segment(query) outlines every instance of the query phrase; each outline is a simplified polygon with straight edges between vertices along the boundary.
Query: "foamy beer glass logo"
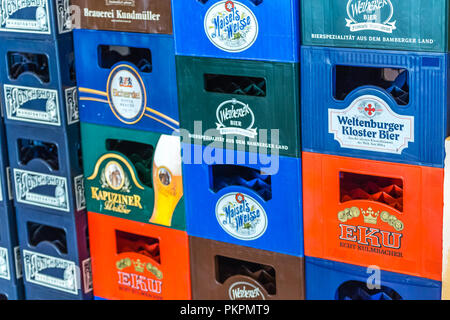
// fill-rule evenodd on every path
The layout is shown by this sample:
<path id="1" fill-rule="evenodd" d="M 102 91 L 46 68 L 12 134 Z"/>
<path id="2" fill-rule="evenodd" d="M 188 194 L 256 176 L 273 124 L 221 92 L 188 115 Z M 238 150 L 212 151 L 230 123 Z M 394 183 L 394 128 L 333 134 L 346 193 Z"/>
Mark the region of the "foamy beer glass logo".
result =
<path id="1" fill-rule="evenodd" d="M 153 184 L 155 197 L 154 210 L 150 220 L 151 223 L 170 226 L 175 209 L 183 194 L 181 149 L 180 138 L 175 136 L 162 135 L 157 145 L 155 152 L 153 164 Z"/>
<path id="2" fill-rule="evenodd" d="M 204 24 L 205 31 L 210 41 L 218 48 L 227 52 L 241 52 L 251 47 L 258 37 L 258 23 L 256 17 L 248 7 L 237 1 L 219 1 L 210 8 L 205 15 Z"/>
<path id="3" fill-rule="evenodd" d="M 126 64 L 122 64 L 115 67 L 110 74 L 107 83 L 108 102 L 112 111 L 117 118 L 122 122 L 129 125 L 134 124 L 140 121 L 144 115 L 147 102 L 147 98 L 144 83 L 138 72 L 132 67 Z"/>
<path id="4" fill-rule="evenodd" d="M 394 14 L 394 9 L 391 0 L 350 0 L 347 4 L 347 14 L 350 19 L 346 19 L 347 26 L 350 30 L 352 32 L 371 30 L 387 33 L 392 33 L 393 30 L 396 30 L 396 21 L 391 21 Z"/>

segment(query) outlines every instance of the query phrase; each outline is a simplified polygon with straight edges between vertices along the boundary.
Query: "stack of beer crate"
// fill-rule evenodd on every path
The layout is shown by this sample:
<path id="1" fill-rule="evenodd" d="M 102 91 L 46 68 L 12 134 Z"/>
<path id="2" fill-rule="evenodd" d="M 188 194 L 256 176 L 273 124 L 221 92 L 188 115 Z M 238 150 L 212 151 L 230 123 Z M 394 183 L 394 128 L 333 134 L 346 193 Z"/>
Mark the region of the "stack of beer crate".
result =
<path id="1" fill-rule="evenodd" d="M 172 0 L 183 159 L 183 174 L 186 202 L 187 228 L 190 246 L 192 293 L 192 299 L 244 300 L 249 299 L 304 299 L 304 278 L 301 185 L 300 130 L 299 11 L 299 0 L 279 1 L 243 0 L 236 1 Z"/>
<path id="2" fill-rule="evenodd" d="M 4 124 L 3 119 L 0 123 L 0 300 L 19 300 L 23 299 L 23 292 L 22 269 L 20 254 L 20 250 L 18 244 L 15 213 L 12 198 L 12 193 L 10 179 L 10 172 Z"/>
<path id="3" fill-rule="evenodd" d="M 306 275 L 306 295 L 309 299 L 441 299 L 444 159 L 444 140 L 449 135 L 448 96 L 448 1 L 392 0 L 379 1 L 335 0 L 302 0 L 303 45 L 302 50 L 302 114 Z"/>
<path id="4" fill-rule="evenodd" d="M 98 299 L 117 300 L 134 300 L 187 299 L 191 298 L 188 240 L 186 229 L 182 179 L 181 151 L 176 82 L 174 41 L 172 29 L 172 13 L 170 0 L 120 2 L 76 0 L 72 1 L 76 28 L 74 35 L 85 179 L 92 262 L 94 296 Z"/>
<path id="5" fill-rule="evenodd" d="M 2 22 L 0 26 L 1 84 L 3 112 L 7 139 L 7 147 L 2 143 L 2 157 L 7 149 L 17 222 L 17 231 L 22 262 L 17 260 L 17 265 L 23 264 L 23 277 L 25 299 L 88 299 L 92 297 L 89 251 L 86 237 L 87 229 L 81 160 L 81 152 L 74 66 L 73 42 L 67 1 L 26 1 L 18 5 L 1 6 Z M 3 233 L 5 226 L 2 219 L 2 242 L 8 233 Z M 3 190 L 2 197 L 7 203 L 7 194 Z M 15 282 L 13 271 L 8 277 Z M 14 259 L 9 255 L 10 267 Z M 15 236 L 15 231 L 10 228 L 10 234 Z M 2 167 L 2 181 L 4 172 Z"/>

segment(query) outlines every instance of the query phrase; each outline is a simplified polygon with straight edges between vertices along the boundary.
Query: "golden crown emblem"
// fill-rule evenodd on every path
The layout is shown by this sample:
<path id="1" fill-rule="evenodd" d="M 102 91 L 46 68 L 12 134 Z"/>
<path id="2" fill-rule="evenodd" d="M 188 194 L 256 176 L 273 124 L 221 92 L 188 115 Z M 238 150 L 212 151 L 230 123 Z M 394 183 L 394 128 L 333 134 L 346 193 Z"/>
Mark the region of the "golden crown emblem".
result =
<path id="1" fill-rule="evenodd" d="M 139 260 L 141 259 L 137 259 L 136 261 L 133 261 L 133 266 L 134 264 L 135 271 L 142 273 L 144 272 L 145 268 L 145 263 L 143 263 Z"/>
<path id="2" fill-rule="evenodd" d="M 364 221 L 365 223 L 376 224 L 377 224 L 377 221 L 380 211 L 374 212 L 372 208 L 370 207 L 369 207 L 366 212 L 364 209 L 361 209 L 362 215 L 363 213 Z"/>

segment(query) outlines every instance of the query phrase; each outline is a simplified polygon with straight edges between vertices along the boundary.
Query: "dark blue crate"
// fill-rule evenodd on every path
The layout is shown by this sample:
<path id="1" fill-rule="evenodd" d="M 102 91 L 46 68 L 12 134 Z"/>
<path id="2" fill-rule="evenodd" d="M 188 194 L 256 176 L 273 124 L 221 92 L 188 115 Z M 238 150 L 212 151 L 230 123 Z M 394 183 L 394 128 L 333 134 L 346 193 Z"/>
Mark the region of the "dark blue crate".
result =
<path id="1" fill-rule="evenodd" d="M 441 282 L 433 280 L 380 270 L 376 271 L 364 267 L 310 257 L 306 257 L 306 296 L 307 300 L 441 300 Z M 369 290 L 369 286 L 378 285 L 378 288 L 371 287 Z"/>
<path id="2" fill-rule="evenodd" d="M 11 188 L 10 171 L 8 155 L 8 150 L 5 129 L 3 122 L 0 122 L 0 210 L 5 209 L 3 210 L 8 210 L 12 205 L 12 201 L 13 197 Z"/>
<path id="3" fill-rule="evenodd" d="M 215 0 L 172 0 L 174 30 L 177 55 L 213 57 L 290 62 L 299 62 L 300 31 L 299 0 L 274 1 L 268 0 L 241 0 L 237 1 Z M 231 19 L 233 24 L 227 23 Z"/>
<path id="4" fill-rule="evenodd" d="M 29 1 L 9 1 L 3 1 L 0 7 L 0 37 L 5 36 L 12 36 L 18 39 L 56 39 L 72 31 L 72 19 L 69 8 L 69 0 L 51 0 Z"/>
<path id="5" fill-rule="evenodd" d="M 24 123 L 38 127 L 46 127 L 50 126 L 64 129 L 66 127 L 79 121 L 75 72 L 75 67 L 72 34 L 67 34 L 57 42 L 28 40 L 19 40 L 12 38 L 1 38 L 2 46 L 0 46 L 0 75 L 2 104 L 5 123 Z"/>
<path id="6" fill-rule="evenodd" d="M 301 257 L 303 256 L 303 230 L 301 174 L 301 159 L 274 155 L 269 158 L 253 153 L 204 147 L 197 145 L 191 145 L 182 143 L 184 193 L 186 204 L 187 228 L 188 235 Z"/>
<path id="7" fill-rule="evenodd" d="M 84 185 L 81 158 L 80 131 L 79 125 L 73 125 L 68 128 L 65 135 L 55 128 L 36 128 L 20 125 L 7 125 L 6 128 L 8 140 L 9 160 L 11 171 L 12 188 L 14 192 L 14 200 L 16 207 L 48 211 L 52 213 L 67 216 L 82 212 L 85 208 Z M 39 144 L 30 144 L 29 141 L 39 141 Z M 52 146 L 47 149 L 47 145 Z"/>
<path id="8" fill-rule="evenodd" d="M 344 156 L 436 167 L 444 167 L 444 140 L 450 133 L 448 112 L 449 98 L 447 94 L 448 83 L 448 58 L 446 54 L 405 52 L 373 50 L 306 47 L 302 48 L 302 143 L 303 151 L 323 153 Z M 372 68 L 390 68 L 382 71 Z M 409 95 L 403 94 L 409 90 Z"/>
<path id="9" fill-rule="evenodd" d="M 0 208 L 0 296 L 5 295 L 8 300 L 19 300 L 23 295 L 22 288 L 23 284 L 22 279 L 22 268 L 20 256 L 20 252 L 17 238 L 16 221 L 13 207 L 9 204 Z"/>
<path id="10" fill-rule="evenodd" d="M 86 213 L 70 217 L 64 217 L 42 212 L 19 208 L 16 213 L 17 217 L 20 250 L 23 263 L 23 277 L 25 289 L 26 300 L 42 299 L 47 300 L 76 300 L 93 299 L 91 267 L 88 241 L 87 218 Z"/>
<path id="11" fill-rule="evenodd" d="M 165 133 L 171 133 L 179 128 L 175 63 L 174 41 L 172 35 L 145 34 L 88 30 L 75 30 L 74 35 L 77 77 L 79 92 L 80 121 L 98 124 Z M 111 45 L 126 48 L 111 50 Z"/>

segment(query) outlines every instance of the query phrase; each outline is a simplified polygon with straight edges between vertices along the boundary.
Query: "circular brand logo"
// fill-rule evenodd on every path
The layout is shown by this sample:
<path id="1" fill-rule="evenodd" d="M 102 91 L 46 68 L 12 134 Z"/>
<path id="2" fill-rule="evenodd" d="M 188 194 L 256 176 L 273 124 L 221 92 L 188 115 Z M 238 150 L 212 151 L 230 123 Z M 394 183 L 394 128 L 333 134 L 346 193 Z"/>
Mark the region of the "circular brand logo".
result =
<path id="1" fill-rule="evenodd" d="M 237 282 L 232 284 L 229 289 L 228 292 L 229 298 L 232 300 L 265 300 L 265 297 L 259 288 L 256 286 L 247 282 L 241 281 L 242 282 Z"/>
<path id="2" fill-rule="evenodd" d="M 244 51 L 252 46 L 258 36 L 258 23 L 256 17 L 248 7 L 237 1 L 219 1 L 210 8 L 205 15 L 204 24 L 205 31 L 210 41 L 218 48 L 224 51 L 234 53 Z"/>
<path id="3" fill-rule="evenodd" d="M 165 186 L 166 186 L 170 185 L 171 181 L 171 174 L 169 170 L 163 167 L 161 167 L 158 171 L 158 177 L 161 183 Z"/>
<path id="4" fill-rule="evenodd" d="M 128 65 L 119 65 L 111 71 L 107 84 L 108 101 L 112 111 L 117 118 L 122 122 L 126 124 L 134 124 L 140 121 L 144 114 L 147 101 L 145 87 L 142 79 L 137 71 Z"/>
<path id="5" fill-rule="evenodd" d="M 114 161 L 110 161 L 105 167 L 105 175 L 106 181 L 110 188 L 114 190 L 121 190 L 124 185 L 125 181 L 124 177 L 125 175 L 122 167 L 118 162 Z"/>
<path id="6" fill-rule="evenodd" d="M 258 239 L 265 233 L 268 225 L 268 221 L 266 213 L 262 206 L 254 199 L 247 195 L 240 193 L 230 193 L 223 196 L 216 204 L 216 217 L 221 227 L 230 235 L 235 238 L 246 241 Z"/>

